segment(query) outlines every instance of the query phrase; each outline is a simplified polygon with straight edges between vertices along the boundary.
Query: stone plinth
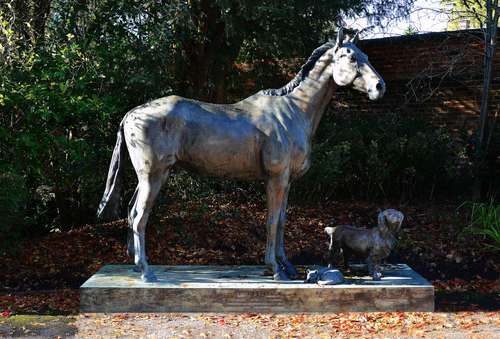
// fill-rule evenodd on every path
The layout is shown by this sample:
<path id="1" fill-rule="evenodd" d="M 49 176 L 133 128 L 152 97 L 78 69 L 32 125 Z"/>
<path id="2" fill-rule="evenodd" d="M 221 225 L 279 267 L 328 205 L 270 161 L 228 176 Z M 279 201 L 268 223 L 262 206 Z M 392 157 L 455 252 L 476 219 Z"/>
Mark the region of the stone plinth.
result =
<path id="1" fill-rule="evenodd" d="M 315 284 L 306 284 L 300 280 L 285 282 L 273 282 L 271 273 L 263 266 L 151 266 L 158 279 L 156 283 L 145 283 L 141 281 L 140 274 L 133 271 L 131 265 L 109 265 L 104 267 L 83 284 L 80 290 L 81 296 L 80 307 L 82 312 L 276 312 L 280 313 L 301 312 L 395 311 L 434 311 L 434 288 L 430 283 L 405 264 L 387 266 L 381 281 L 373 281 L 367 276 L 346 276 L 345 284 L 324 286 Z"/>

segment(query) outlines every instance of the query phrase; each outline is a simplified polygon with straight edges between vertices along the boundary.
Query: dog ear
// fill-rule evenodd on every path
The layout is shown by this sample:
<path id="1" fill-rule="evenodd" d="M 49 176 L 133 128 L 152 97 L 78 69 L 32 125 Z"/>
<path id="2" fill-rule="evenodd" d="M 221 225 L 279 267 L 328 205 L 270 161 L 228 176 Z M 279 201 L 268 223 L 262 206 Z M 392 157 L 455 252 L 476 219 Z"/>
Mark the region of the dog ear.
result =
<path id="1" fill-rule="evenodd" d="M 388 232 L 389 234 L 389 229 L 387 225 L 387 222 L 386 217 L 384 211 L 383 211 L 378 214 L 378 225 L 379 229 L 383 236 L 387 236 Z"/>
<path id="2" fill-rule="evenodd" d="M 393 229 L 394 234 L 398 233 L 400 230 L 404 220 L 404 214 L 400 212 L 398 212 L 400 216 L 400 220 L 399 222 L 395 224 L 394 231 Z"/>
<path id="3" fill-rule="evenodd" d="M 385 224 L 385 217 L 384 212 L 379 209 L 378 216 L 377 221 L 378 219 L 378 227 L 383 227 Z"/>

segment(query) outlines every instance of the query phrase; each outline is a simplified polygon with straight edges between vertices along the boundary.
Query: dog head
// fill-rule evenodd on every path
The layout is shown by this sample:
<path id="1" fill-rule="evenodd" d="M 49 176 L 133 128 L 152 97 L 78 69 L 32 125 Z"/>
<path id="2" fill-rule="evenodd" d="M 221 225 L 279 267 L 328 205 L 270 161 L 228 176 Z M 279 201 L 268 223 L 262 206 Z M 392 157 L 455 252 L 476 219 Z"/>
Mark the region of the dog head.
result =
<path id="1" fill-rule="evenodd" d="M 317 283 L 320 278 L 320 271 L 318 270 L 310 270 L 308 269 L 306 273 L 307 273 L 307 277 L 306 278 L 305 283 Z"/>
<path id="2" fill-rule="evenodd" d="M 380 212 L 378 216 L 378 226 L 383 234 L 391 234 L 395 236 L 399 231 L 401 227 L 404 217 L 403 213 L 394 209 L 387 209 Z"/>

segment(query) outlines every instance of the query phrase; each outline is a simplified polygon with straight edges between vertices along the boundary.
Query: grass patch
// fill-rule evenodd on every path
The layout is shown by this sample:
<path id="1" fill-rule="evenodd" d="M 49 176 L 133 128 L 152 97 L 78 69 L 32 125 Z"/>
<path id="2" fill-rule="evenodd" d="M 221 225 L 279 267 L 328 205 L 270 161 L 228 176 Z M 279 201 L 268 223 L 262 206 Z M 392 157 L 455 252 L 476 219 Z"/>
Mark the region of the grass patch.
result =
<path id="1" fill-rule="evenodd" d="M 484 244 L 486 248 L 494 252 L 500 252 L 500 204 L 491 199 L 488 203 L 466 203 L 465 205 L 470 208 L 470 216 L 468 226 L 465 230 L 467 232 L 484 237 L 488 242 Z"/>
<path id="2" fill-rule="evenodd" d="M 64 323 L 69 324 L 75 321 L 75 317 L 71 316 L 64 316 L 42 315 L 24 315 L 13 315 L 9 317 L 4 318 L 0 318 L 0 323 L 9 323 L 13 325 L 20 326 L 32 325 L 37 326 L 42 326 L 52 322 L 60 322 Z"/>
<path id="3" fill-rule="evenodd" d="M 76 328 L 73 324 L 76 320 L 76 316 L 62 316 L 40 315 L 15 315 L 5 318 L 0 318 L 0 336 L 34 336 L 49 337 L 60 336 L 64 337 L 70 335 L 74 335 L 76 332 Z"/>

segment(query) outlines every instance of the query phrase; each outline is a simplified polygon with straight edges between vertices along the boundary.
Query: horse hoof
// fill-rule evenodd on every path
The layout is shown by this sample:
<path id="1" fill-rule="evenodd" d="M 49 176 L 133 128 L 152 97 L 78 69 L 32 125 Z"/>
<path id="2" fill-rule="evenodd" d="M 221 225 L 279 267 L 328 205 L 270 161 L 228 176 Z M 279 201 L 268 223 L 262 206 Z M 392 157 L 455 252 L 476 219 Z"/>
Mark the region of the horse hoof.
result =
<path id="1" fill-rule="evenodd" d="M 288 281 L 290 280 L 288 276 L 287 276 L 285 272 L 280 270 L 281 271 L 279 271 L 273 275 L 274 280 L 277 281 Z"/>
<path id="2" fill-rule="evenodd" d="M 153 272 L 149 271 L 150 272 L 144 273 L 141 277 L 143 282 L 148 283 L 156 282 L 157 280 L 157 278 Z"/>

